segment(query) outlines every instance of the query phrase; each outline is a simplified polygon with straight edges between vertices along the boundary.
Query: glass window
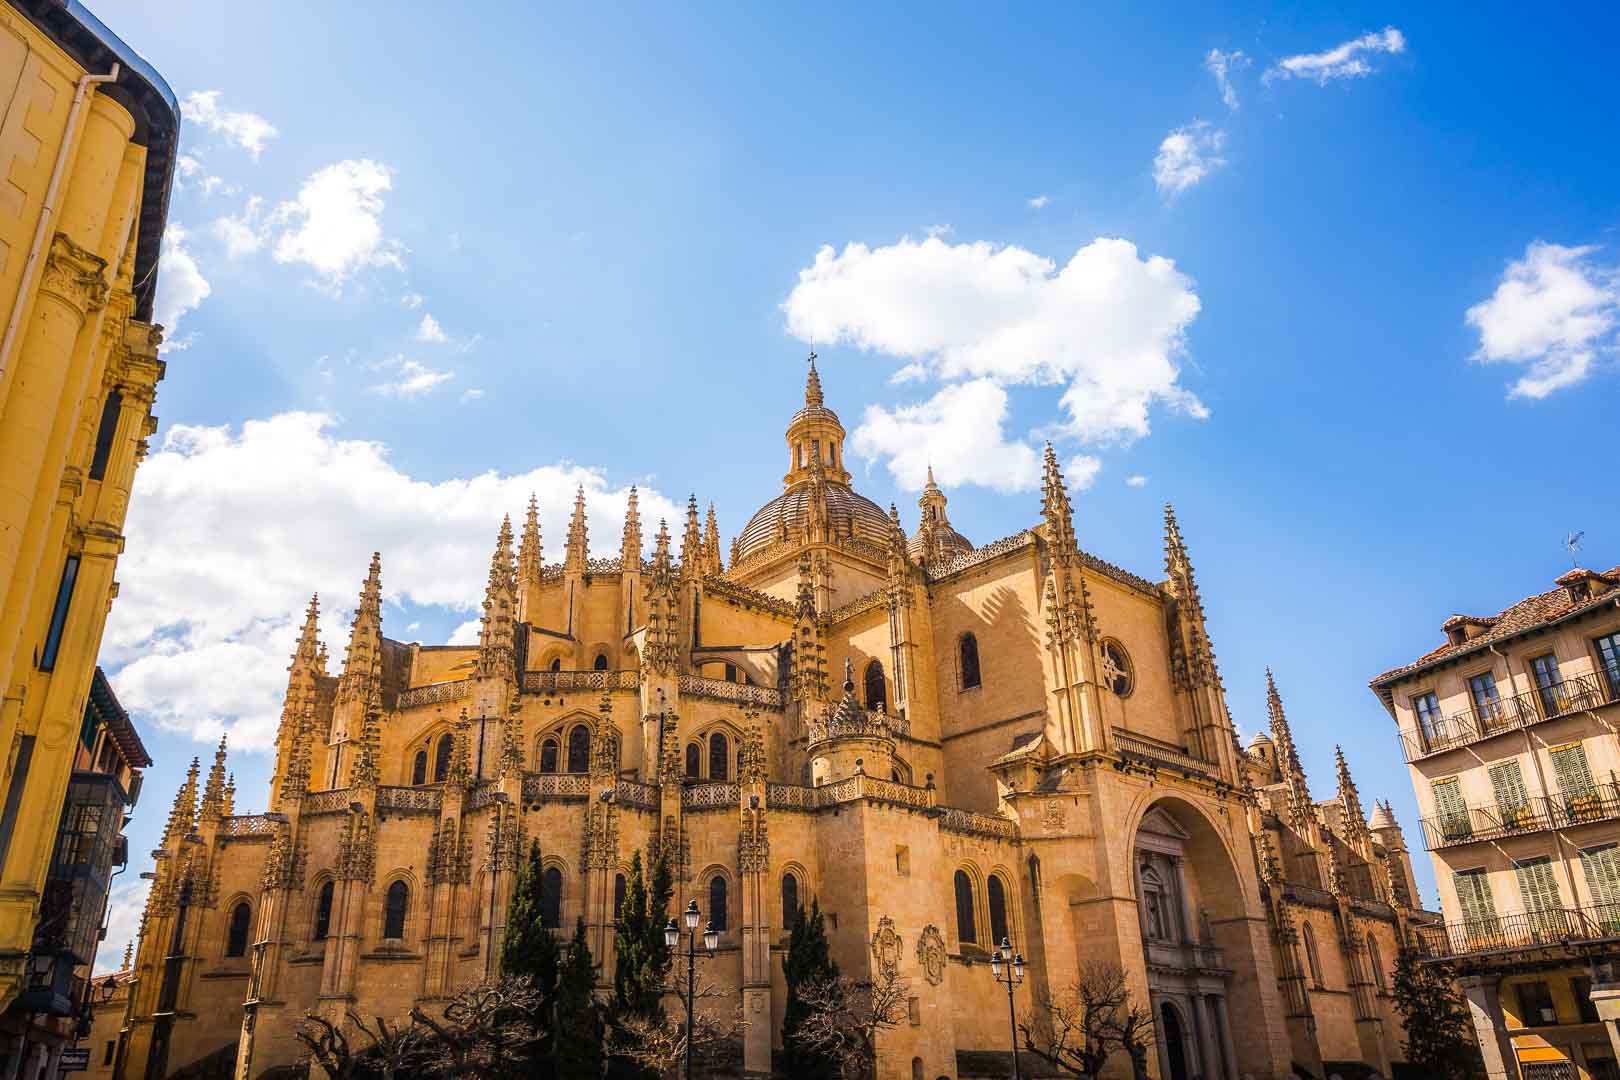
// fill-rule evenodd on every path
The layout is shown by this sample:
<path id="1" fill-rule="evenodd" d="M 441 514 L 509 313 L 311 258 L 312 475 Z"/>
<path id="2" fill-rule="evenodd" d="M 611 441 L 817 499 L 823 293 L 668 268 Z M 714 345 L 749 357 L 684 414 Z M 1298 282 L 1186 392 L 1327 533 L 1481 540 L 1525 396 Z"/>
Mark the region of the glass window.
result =
<path id="1" fill-rule="evenodd" d="M 569 733 L 567 743 L 567 773 L 585 773 L 589 771 L 590 742 L 590 733 L 587 727 L 582 724 L 574 727 Z"/>
<path id="2" fill-rule="evenodd" d="M 551 661 L 549 670 L 553 672 L 561 672 L 561 661 L 560 657 L 556 657 Z"/>
<path id="3" fill-rule="evenodd" d="M 547 738 L 542 744 L 540 754 L 540 773 L 554 773 L 558 772 L 559 746 L 557 740 L 553 738 Z"/>
<path id="4" fill-rule="evenodd" d="M 964 870 L 957 870 L 954 876 L 954 882 L 957 922 L 957 935 L 960 943 L 977 943 L 973 889 L 971 880 Z"/>
<path id="5" fill-rule="evenodd" d="M 1594 643 L 1599 659 L 1599 665 L 1603 673 L 1607 686 L 1608 695 L 1611 699 L 1620 698 L 1620 631 L 1595 639 Z"/>
<path id="6" fill-rule="evenodd" d="M 699 779 L 701 764 L 701 751 L 696 743 L 689 743 L 685 751 L 685 774 L 688 779 Z"/>
<path id="7" fill-rule="evenodd" d="M 242 957 L 246 954 L 251 917 L 251 907 L 246 900 L 235 905 L 231 912 L 228 927 L 226 957 Z"/>
<path id="8" fill-rule="evenodd" d="M 709 921 L 715 930 L 723 932 L 729 929 L 727 903 L 727 882 L 724 876 L 717 874 L 710 880 L 709 891 Z"/>
<path id="9" fill-rule="evenodd" d="M 396 880 L 389 886 L 385 897 L 383 935 L 384 940 L 399 940 L 404 938 L 406 916 L 408 905 L 408 887 L 404 881 Z"/>
<path id="10" fill-rule="evenodd" d="M 1549 653 L 1530 659 L 1531 669 L 1543 707 L 1548 715 L 1559 715 L 1563 710 L 1562 680 L 1556 657 Z"/>
<path id="11" fill-rule="evenodd" d="M 1312 984 L 1319 987 L 1323 985 L 1322 975 L 1315 936 L 1313 928 L 1310 923 L 1303 923 L 1301 929 L 1302 939 L 1308 971 Z"/>
<path id="12" fill-rule="evenodd" d="M 882 711 L 886 709 L 886 684 L 883 666 L 879 661 L 873 660 L 866 666 L 864 674 L 864 693 L 867 709 L 871 711 Z"/>
<path id="13" fill-rule="evenodd" d="M 728 778 L 729 760 L 729 743 L 725 735 L 719 732 L 713 732 L 709 738 L 709 780 L 714 781 L 723 781 Z"/>
<path id="14" fill-rule="evenodd" d="M 1103 659 L 1103 679 L 1115 696 L 1126 697 L 1131 693 L 1134 685 L 1134 678 L 1128 654 L 1118 642 L 1110 640 L 1104 642 L 1102 647 Z"/>
<path id="15" fill-rule="evenodd" d="M 548 867 L 542 872 L 541 905 L 541 918 L 542 926 L 548 929 L 558 929 L 561 925 L 561 904 L 563 883 L 561 872 L 555 867 Z"/>
<path id="16" fill-rule="evenodd" d="M 50 671 L 54 669 L 73 593 L 80 561 L 79 556 L 73 555 L 66 558 L 51 619 L 40 657 L 39 670 Z"/>
<path id="17" fill-rule="evenodd" d="M 1580 1018 L 1580 1022 L 1593 1024 L 1602 1022 L 1595 1005 L 1591 1000 L 1592 980 L 1589 976 L 1577 976 L 1572 979 L 1572 992 Z M 1602 1074 L 1592 1069 L 1593 1080 L 1599 1080 Z M 1590 1070 L 1593 1064 L 1589 1057 L 1588 1065 Z"/>
<path id="18" fill-rule="evenodd" d="M 800 910 L 799 903 L 799 892 L 797 878 L 792 874 L 784 874 L 781 883 L 781 894 L 782 928 L 791 929 L 795 924 L 798 918 Z"/>
<path id="19" fill-rule="evenodd" d="M 313 939 L 318 940 L 324 940 L 329 936 L 334 894 L 334 881 L 328 880 L 322 886 L 318 895 L 313 930 Z"/>
<path id="20" fill-rule="evenodd" d="M 1489 722 L 1498 720 L 1500 712 L 1500 699 L 1494 673 L 1488 671 L 1472 676 L 1469 680 L 1470 694 L 1476 711 L 1482 720 Z"/>
<path id="21" fill-rule="evenodd" d="M 416 785 L 421 785 L 426 783 L 428 756 L 425 749 L 417 752 L 414 758 L 411 784 Z"/>
<path id="22" fill-rule="evenodd" d="M 976 638 L 972 633 L 964 633 L 959 643 L 961 681 L 963 690 L 979 687 L 981 683 L 981 670 Z"/>
<path id="23" fill-rule="evenodd" d="M 122 405 L 122 394 L 116 389 L 110 391 L 105 400 L 99 424 L 89 475 L 89 480 L 100 481 L 104 479 L 110 456 Z"/>
<path id="24" fill-rule="evenodd" d="M 597 671 L 607 671 L 609 662 L 606 654 L 598 654 L 593 663 L 593 669 Z"/>
<path id="25" fill-rule="evenodd" d="M 1008 923 L 1005 891 L 1001 878 L 996 875 L 991 875 L 988 880 L 987 889 L 992 945 L 998 947 L 1002 941 L 1010 940 L 1010 932 Z"/>
<path id="26" fill-rule="evenodd" d="M 1431 748 L 1441 729 L 1440 725 L 1441 721 L 1437 696 L 1433 691 L 1413 697 L 1412 703 L 1425 748 Z"/>
<path id="27" fill-rule="evenodd" d="M 1521 983 L 1516 987 L 1521 1021 L 1527 1027 L 1554 1025 L 1558 1022 L 1556 1010 L 1548 985 L 1545 981 L 1536 980 Z"/>
<path id="28" fill-rule="evenodd" d="M 614 902 L 613 909 L 617 921 L 622 919 L 627 891 L 627 881 L 623 873 L 615 875 L 614 890 Z"/>
<path id="29" fill-rule="evenodd" d="M 438 740 L 436 746 L 434 768 L 434 783 L 444 782 L 448 776 L 454 743 L 453 736 L 446 732 Z"/>

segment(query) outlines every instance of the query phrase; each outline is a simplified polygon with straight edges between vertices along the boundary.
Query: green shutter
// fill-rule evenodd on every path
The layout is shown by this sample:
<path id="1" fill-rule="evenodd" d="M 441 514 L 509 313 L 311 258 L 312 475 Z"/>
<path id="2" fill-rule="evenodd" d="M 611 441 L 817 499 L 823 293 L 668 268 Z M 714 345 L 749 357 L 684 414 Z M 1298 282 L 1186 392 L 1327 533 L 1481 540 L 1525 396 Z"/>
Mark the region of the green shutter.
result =
<path id="1" fill-rule="evenodd" d="M 1501 821 L 1507 827 L 1518 827 L 1528 823 L 1530 803 L 1519 762 L 1515 759 L 1490 766 L 1488 771 Z"/>
<path id="2" fill-rule="evenodd" d="M 1514 862 L 1522 900 L 1527 917 L 1527 925 L 1538 941 L 1545 942 L 1565 934 L 1568 928 L 1550 857 Z"/>
<path id="3" fill-rule="evenodd" d="M 1620 846 L 1609 844 L 1601 847 L 1586 849 L 1581 852 L 1583 869 L 1592 899 L 1593 909 L 1592 914 L 1608 934 L 1615 934 L 1620 927 Z"/>
<path id="4" fill-rule="evenodd" d="M 1486 947 L 1498 932 L 1494 903 L 1486 869 L 1473 869 L 1454 873 L 1454 884 L 1463 921 L 1460 934 L 1454 935 L 1454 944 L 1470 949 Z"/>
<path id="5" fill-rule="evenodd" d="M 1583 745 L 1578 742 L 1553 749 L 1550 754 L 1561 797 L 1561 807 L 1571 821 L 1575 822 L 1599 819 L 1602 815 L 1602 810 Z"/>
<path id="6" fill-rule="evenodd" d="M 1433 782 L 1432 788 L 1442 835 L 1448 841 L 1468 838 L 1472 833 L 1468 813 L 1456 777 Z"/>

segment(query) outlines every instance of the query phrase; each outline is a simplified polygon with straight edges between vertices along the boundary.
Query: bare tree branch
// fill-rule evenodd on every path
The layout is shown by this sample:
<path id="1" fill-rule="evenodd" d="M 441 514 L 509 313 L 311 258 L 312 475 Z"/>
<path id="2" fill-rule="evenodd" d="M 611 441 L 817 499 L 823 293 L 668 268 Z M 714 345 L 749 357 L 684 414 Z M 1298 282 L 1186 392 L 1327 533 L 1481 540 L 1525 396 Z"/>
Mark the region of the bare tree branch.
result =
<path id="1" fill-rule="evenodd" d="M 1154 1044 L 1153 1019 L 1150 1009 L 1134 1002 L 1122 968 L 1115 963 L 1093 962 L 1082 967 L 1079 980 L 1060 996 L 1039 992 L 1025 1022 L 1018 1024 L 1024 1048 L 1066 1074 L 1076 1077 L 1094 1077 L 1104 1068 L 1115 1046 L 1123 1050 L 1131 1061 L 1134 1076 L 1146 1077 L 1147 1049 Z"/>
<path id="2" fill-rule="evenodd" d="M 802 1046 L 835 1065 L 842 1080 L 861 1080 L 874 1074 L 879 1033 L 908 1021 L 909 984 L 892 968 L 871 981 L 858 981 L 846 976 L 807 983 L 799 988 L 798 997 L 809 1009 L 795 1036 Z"/>

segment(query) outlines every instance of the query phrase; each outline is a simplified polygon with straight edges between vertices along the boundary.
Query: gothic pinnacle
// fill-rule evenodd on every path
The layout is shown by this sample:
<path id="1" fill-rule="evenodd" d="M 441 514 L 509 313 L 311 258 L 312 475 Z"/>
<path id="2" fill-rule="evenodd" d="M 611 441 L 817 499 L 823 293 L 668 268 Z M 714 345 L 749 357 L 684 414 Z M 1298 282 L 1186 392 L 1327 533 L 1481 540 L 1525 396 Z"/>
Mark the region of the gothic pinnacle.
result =
<path id="1" fill-rule="evenodd" d="M 571 570 L 582 573 L 587 566 L 588 554 L 588 535 L 585 497 L 582 484 L 576 489 L 576 497 L 568 532 L 566 550 L 565 564 Z"/>
<path id="2" fill-rule="evenodd" d="M 318 637 L 319 598 L 317 593 L 312 595 L 306 610 L 306 615 L 292 659 L 294 664 L 314 665 L 320 650 L 320 645 Z"/>
<path id="3" fill-rule="evenodd" d="M 171 848 L 186 836 L 195 831 L 196 823 L 197 784 L 200 773 L 200 758 L 194 757 L 189 767 L 185 781 L 177 791 L 164 834 L 164 846 Z"/>
<path id="4" fill-rule="evenodd" d="M 724 569 L 721 562 L 719 532 L 714 504 L 711 500 L 708 506 L 703 538 L 705 572 L 711 574 L 718 574 Z"/>
<path id="5" fill-rule="evenodd" d="M 226 779 L 227 737 L 222 735 L 211 767 L 208 774 L 199 812 L 200 818 L 217 820 L 223 814 L 224 794 Z"/>
<path id="6" fill-rule="evenodd" d="M 812 351 L 808 357 L 809 368 L 805 392 L 805 408 L 819 408 L 824 406 L 824 398 L 821 384 L 815 364 L 817 357 L 816 353 Z"/>
<path id="7" fill-rule="evenodd" d="M 622 570 L 626 573 L 639 571 L 641 563 L 642 538 L 637 489 L 632 485 L 627 499 L 621 549 Z"/>
<path id="8" fill-rule="evenodd" d="M 689 497 L 687 513 L 680 554 L 683 579 L 701 576 L 700 566 L 702 562 L 703 545 L 696 499 L 694 494 Z"/>
<path id="9" fill-rule="evenodd" d="M 521 535 L 517 564 L 517 573 L 519 586 L 538 584 L 540 580 L 543 554 L 542 549 L 537 499 L 531 494 Z"/>
<path id="10" fill-rule="evenodd" d="M 362 687 L 380 676 L 381 626 L 380 554 L 373 552 L 367 577 L 363 585 L 351 628 L 342 675 L 344 685 L 340 687 L 340 697 L 365 699 Z"/>

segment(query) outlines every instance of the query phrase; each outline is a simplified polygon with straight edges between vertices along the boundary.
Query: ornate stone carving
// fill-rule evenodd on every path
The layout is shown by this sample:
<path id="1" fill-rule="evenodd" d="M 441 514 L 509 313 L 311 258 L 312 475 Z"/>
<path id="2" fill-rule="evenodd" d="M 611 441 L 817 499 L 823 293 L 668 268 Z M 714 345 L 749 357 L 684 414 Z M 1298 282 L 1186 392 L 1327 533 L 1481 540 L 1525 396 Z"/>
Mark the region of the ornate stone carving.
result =
<path id="1" fill-rule="evenodd" d="M 57 297 L 76 309 L 82 317 L 91 311 L 98 310 L 106 303 L 109 287 L 105 277 L 106 260 L 81 247 L 64 233 L 58 231 L 51 241 L 40 286 L 41 290 Z"/>
<path id="2" fill-rule="evenodd" d="M 901 957 L 903 941 L 895 929 L 893 919 L 886 915 L 880 918 L 877 929 L 871 940 L 871 949 L 878 968 L 887 976 L 892 977 L 897 973 Z"/>
<path id="3" fill-rule="evenodd" d="M 919 938 L 916 951 L 917 959 L 929 984 L 937 986 L 943 981 L 946 965 L 946 946 L 942 935 L 936 925 L 929 924 L 923 930 Z"/>

